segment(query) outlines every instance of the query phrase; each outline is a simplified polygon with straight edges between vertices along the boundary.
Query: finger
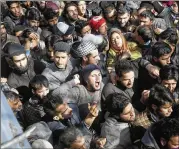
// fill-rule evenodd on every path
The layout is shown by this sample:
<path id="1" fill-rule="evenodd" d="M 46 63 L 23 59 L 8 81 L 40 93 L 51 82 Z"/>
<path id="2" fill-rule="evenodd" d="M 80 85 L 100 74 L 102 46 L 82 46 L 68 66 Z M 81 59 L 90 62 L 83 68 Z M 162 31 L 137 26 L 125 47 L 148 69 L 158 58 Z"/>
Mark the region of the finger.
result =
<path id="1" fill-rule="evenodd" d="M 88 103 L 88 108 L 90 111 L 91 108 L 90 103 Z"/>

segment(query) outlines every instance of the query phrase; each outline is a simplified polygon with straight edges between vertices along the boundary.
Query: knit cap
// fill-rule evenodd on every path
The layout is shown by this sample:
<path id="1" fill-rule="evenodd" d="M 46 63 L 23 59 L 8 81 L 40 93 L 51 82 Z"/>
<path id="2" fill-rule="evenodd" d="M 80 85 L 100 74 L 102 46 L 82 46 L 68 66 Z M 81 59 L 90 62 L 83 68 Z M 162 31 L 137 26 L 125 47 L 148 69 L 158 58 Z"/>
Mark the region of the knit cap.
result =
<path id="1" fill-rule="evenodd" d="M 47 141 L 42 139 L 39 139 L 35 140 L 32 144 L 32 148 L 35 149 L 53 149 L 53 146 Z"/>
<path id="2" fill-rule="evenodd" d="M 54 51 L 63 52 L 70 53 L 71 46 L 67 43 L 65 42 L 57 42 L 56 44 L 55 42 L 53 49 L 54 47 Z"/>
<path id="3" fill-rule="evenodd" d="M 100 45 L 103 41 L 104 40 L 102 35 L 86 34 L 82 39 L 82 41 L 91 41 L 92 42 L 96 45 Z"/>
<path id="4" fill-rule="evenodd" d="M 90 64 L 88 65 L 82 69 L 81 74 L 81 75 L 86 82 L 88 78 L 88 77 L 92 71 L 96 70 L 100 70 L 100 67 L 94 64 Z"/>
<path id="5" fill-rule="evenodd" d="M 76 49 L 73 49 L 73 53 L 76 55 L 74 56 L 79 58 L 87 55 L 92 51 L 95 50 L 97 50 L 97 48 L 93 42 L 89 41 L 82 41 Z M 72 46 L 73 48 L 73 45 Z"/>
<path id="6" fill-rule="evenodd" d="M 106 22 L 104 18 L 100 16 L 96 16 L 92 18 L 89 22 L 89 23 L 93 30 L 98 30 L 102 24 Z"/>
<path id="7" fill-rule="evenodd" d="M 23 46 L 17 43 L 7 43 L 9 44 L 5 47 L 8 48 L 5 50 L 7 50 L 10 57 L 17 56 L 21 54 L 26 54 L 25 50 Z"/>

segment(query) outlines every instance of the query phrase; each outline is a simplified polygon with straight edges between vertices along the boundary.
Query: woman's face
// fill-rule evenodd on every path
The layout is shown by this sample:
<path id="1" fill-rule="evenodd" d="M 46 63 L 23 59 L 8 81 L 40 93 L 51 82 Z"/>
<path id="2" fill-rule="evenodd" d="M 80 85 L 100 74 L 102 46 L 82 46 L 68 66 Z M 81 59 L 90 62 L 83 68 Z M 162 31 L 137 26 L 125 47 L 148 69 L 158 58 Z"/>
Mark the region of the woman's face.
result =
<path id="1" fill-rule="evenodd" d="M 114 32 L 115 33 L 112 33 L 111 37 L 111 41 L 112 47 L 116 49 L 120 49 L 122 46 L 123 42 L 121 37 L 118 33 Z"/>

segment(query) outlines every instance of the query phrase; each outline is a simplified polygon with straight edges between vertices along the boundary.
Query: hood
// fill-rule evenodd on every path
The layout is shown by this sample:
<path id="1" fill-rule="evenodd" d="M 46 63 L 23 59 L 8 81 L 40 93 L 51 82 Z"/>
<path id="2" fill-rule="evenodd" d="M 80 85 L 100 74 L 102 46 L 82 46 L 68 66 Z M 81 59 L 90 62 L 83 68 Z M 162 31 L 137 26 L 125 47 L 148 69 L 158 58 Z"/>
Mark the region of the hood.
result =
<path id="1" fill-rule="evenodd" d="M 151 132 L 152 128 L 153 127 L 149 127 L 149 128 L 144 135 L 141 141 L 142 141 L 143 144 L 147 146 L 152 147 L 156 149 L 160 149 L 160 148 L 155 140 L 155 139 L 152 134 Z"/>

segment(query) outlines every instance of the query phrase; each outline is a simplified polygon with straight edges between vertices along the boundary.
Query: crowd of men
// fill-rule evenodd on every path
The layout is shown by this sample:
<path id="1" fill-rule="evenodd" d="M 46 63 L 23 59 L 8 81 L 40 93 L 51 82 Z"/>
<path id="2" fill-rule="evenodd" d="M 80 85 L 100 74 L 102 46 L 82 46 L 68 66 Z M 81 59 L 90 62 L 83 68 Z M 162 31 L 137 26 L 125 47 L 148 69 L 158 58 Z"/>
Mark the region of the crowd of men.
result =
<path id="1" fill-rule="evenodd" d="M 11 1 L 1 2 L 1 90 L 4 94 L 19 123 L 24 131 L 34 126 L 38 128 L 27 138 L 32 148 L 77 149 L 179 149 L 179 88 L 178 84 L 179 74 L 179 45 L 178 41 L 179 33 L 179 1 L 169 1 Z"/>

